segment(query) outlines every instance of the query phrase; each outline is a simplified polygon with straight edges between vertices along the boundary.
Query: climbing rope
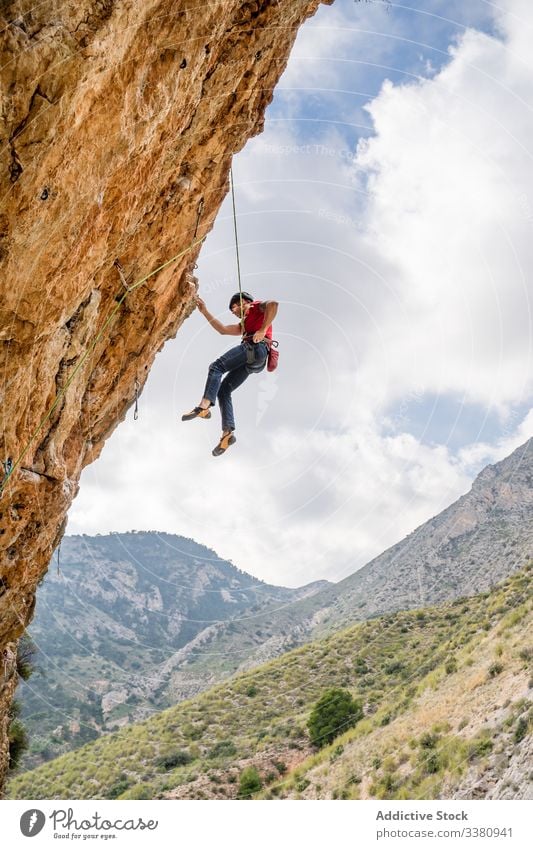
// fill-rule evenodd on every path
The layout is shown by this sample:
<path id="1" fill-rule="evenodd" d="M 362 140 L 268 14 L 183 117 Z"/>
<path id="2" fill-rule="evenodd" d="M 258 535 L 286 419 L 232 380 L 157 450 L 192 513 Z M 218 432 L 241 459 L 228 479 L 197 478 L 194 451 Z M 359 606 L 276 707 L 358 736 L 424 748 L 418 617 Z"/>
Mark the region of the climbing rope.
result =
<path id="1" fill-rule="evenodd" d="M 126 298 L 149 279 L 179 259 L 204 240 L 204 236 L 194 240 L 190 245 L 127 288 L 118 300 L 105 322 L 102 328 L 76 366 L 63 387 L 58 393 L 50 407 L 33 432 L 16 460 L 4 463 L 5 474 L 0 484 L 0 498 L 12 476 L 21 463 L 31 445 L 53 413 L 82 367 L 91 355 L 104 335 Z"/>
<path id="2" fill-rule="evenodd" d="M 243 301 L 239 251 L 239 244 L 237 226 L 237 221 L 235 199 L 234 184 L 233 171 L 231 166 L 230 168 L 230 177 L 232 200 L 235 246 L 238 282 L 240 299 L 241 323 L 241 329 L 244 334 Z"/>

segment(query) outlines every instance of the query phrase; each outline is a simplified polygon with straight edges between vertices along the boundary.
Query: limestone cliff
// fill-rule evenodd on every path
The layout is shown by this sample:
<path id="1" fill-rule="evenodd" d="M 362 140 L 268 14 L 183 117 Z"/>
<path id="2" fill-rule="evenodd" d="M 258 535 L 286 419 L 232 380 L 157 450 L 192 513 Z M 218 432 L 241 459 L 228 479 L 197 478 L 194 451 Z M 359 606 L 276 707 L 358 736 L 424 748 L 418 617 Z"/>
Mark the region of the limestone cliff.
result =
<path id="1" fill-rule="evenodd" d="M 108 435 L 123 418 L 134 396 L 136 380 L 141 389 L 156 353 L 192 311 L 192 289 L 186 280 L 227 189 L 231 156 L 262 128 L 264 114 L 301 22 L 315 12 L 321 0 L 217 0 L 206 5 L 184 0 L 53 0 L 39 5 L 27 0 L 0 3 L 0 184 L 1 188 L 0 229 L 1 460 L 16 462 L 0 501 L 0 649 L 3 653 L 0 674 L 0 787 L 7 764 L 7 711 L 17 681 L 15 642 L 32 616 L 37 584 L 57 543 L 83 467 L 97 457 Z M 98 337 L 124 290 L 113 261 L 119 258 L 129 284 L 139 280 L 171 257 L 188 249 L 180 258 L 130 293 L 102 337 Z M 82 365 L 82 357 L 97 343 Z"/>

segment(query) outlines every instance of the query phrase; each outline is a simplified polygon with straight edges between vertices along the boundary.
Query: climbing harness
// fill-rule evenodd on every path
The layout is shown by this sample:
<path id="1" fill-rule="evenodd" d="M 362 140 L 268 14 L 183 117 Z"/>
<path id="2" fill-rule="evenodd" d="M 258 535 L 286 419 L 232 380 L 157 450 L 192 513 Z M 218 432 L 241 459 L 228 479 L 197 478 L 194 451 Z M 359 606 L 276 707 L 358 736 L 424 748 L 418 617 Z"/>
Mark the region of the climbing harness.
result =
<path id="1" fill-rule="evenodd" d="M 252 337 L 245 338 L 242 341 L 246 349 L 246 370 L 249 374 L 262 372 L 266 366 L 268 355 L 268 348 L 266 354 L 260 348 L 264 341 L 259 343 L 253 343 Z"/>

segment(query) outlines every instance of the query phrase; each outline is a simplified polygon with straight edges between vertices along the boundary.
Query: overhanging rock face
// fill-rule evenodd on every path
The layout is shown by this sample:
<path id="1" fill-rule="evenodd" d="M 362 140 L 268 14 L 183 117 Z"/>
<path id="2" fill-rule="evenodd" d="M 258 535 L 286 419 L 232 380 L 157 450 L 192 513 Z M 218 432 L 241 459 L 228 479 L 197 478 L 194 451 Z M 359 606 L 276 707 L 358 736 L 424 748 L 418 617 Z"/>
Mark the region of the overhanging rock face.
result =
<path id="1" fill-rule="evenodd" d="M 81 469 L 99 455 L 104 443 L 133 400 L 136 378 L 142 387 L 156 353 L 192 310 L 192 293 L 186 279 L 228 188 L 228 173 L 232 154 L 262 128 L 265 111 L 301 23 L 317 9 L 321 0 L 219 0 L 203 4 L 187 0 L 71 0 L 16 0 L 0 6 L 0 358 L 1 461 L 19 461 L 0 498 L 0 652 L 0 787 L 5 777 L 8 758 L 8 710 L 16 685 L 16 641 L 31 618 L 37 583 L 44 573 L 77 489 Z M 120 259 L 130 283 L 138 280 L 181 251 L 183 256 L 131 292 L 100 339 L 100 334 L 123 291 L 113 260 Z"/>

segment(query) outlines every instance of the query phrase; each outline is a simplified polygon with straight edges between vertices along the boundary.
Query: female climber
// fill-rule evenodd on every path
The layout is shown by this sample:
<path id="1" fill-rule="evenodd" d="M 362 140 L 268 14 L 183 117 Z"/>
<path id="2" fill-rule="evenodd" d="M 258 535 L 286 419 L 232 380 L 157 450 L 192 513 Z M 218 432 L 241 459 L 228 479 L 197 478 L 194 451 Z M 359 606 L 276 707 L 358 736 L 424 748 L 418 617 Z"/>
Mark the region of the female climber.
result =
<path id="1" fill-rule="evenodd" d="M 212 451 L 213 456 L 218 456 L 224 453 L 228 447 L 236 442 L 234 414 L 231 393 L 246 380 L 250 373 L 262 371 L 267 361 L 272 334 L 272 322 L 278 311 L 278 301 L 256 301 L 246 292 L 233 294 L 229 304 L 229 310 L 240 320 L 238 324 L 224 325 L 209 312 L 203 300 L 197 296 L 196 303 L 199 310 L 213 328 L 222 335 L 242 336 L 242 342 L 223 354 L 209 366 L 206 384 L 201 402 L 192 411 L 182 416 L 182 421 L 187 421 L 197 418 L 211 418 L 210 408 L 218 397 L 222 421 L 222 435 L 218 444 Z"/>

